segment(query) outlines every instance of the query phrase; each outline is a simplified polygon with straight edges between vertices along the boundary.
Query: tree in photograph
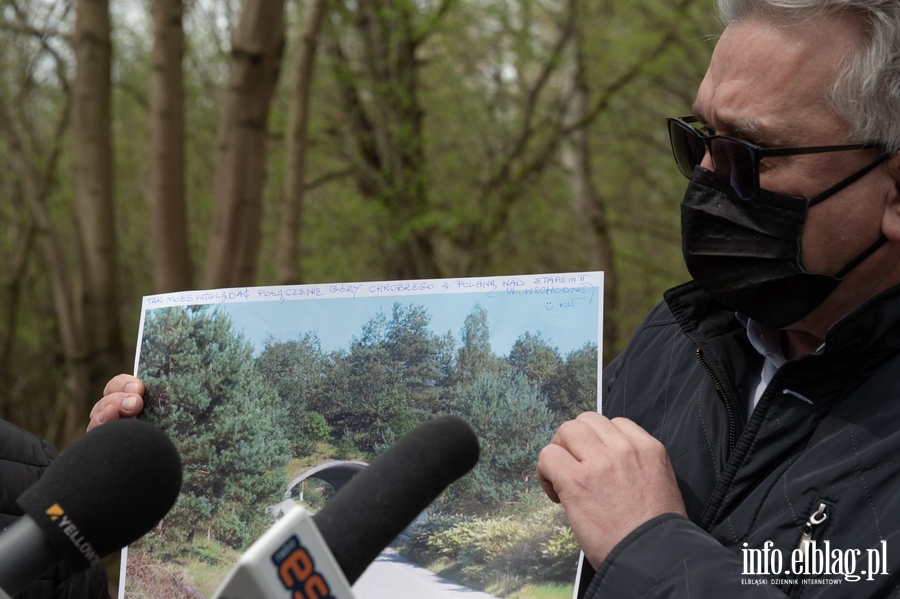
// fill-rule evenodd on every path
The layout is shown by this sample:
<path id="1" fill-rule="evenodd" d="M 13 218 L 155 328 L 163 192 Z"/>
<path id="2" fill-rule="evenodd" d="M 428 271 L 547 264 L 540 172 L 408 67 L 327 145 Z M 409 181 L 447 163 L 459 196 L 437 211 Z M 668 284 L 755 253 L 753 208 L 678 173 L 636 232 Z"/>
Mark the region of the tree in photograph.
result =
<path id="1" fill-rule="evenodd" d="M 534 334 L 527 332 L 515 342 L 507 359 L 515 371 L 522 373 L 544 396 L 557 424 L 575 417 L 582 412 L 596 409 L 598 365 L 597 360 L 597 344 L 589 343 L 571 352 L 563 359 L 556 348 L 549 345 L 540 333 Z"/>
<path id="2" fill-rule="evenodd" d="M 598 354 L 597 344 L 587 343 L 580 348 L 573 351 L 567 355 L 562 370 L 562 374 L 556 393 L 548 397 L 549 407 L 560 423 L 566 420 L 572 419 L 582 412 L 597 410 Z"/>
<path id="3" fill-rule="evenodd" d="M 197 532 L 208 535 L 233 548 L 242 550 L 263 532 L 268 523 L 264 509 L 278 501 L 286 482 L 283 468 L 289 459 L 289 449 L 285 434 L 276 417 L 280 409 L 278 396 L 255 369 L 251 345 L 239 334 L 235 333 L 227 316 L 204 307 L 173 307 L 148 311 L 142 340 L 139 373 L 147 388 L 145 413 L 149 419 L 176 441 L 183 461 L 184 481 L 179 502 L 167 518 L 168 524 L 175 528 L 190 542 Z"/>
<path id="4" fill-rule="evenodd" d="M 523 374 L 533 386 L 542 389 L 556 378 L 562 365 L 562 361 L 556 348 L 551 346 L 543 337 L 540 332 L 536 333 L 526 332 L 517 339 L 510 352 L 508 360 L 513 369 Z"/>
<path id="5" fill-rule="evenodd" d="M 456 413 L 473 427 L 481 444 L 481 457 L 473 472 L 450 487 L 447 500 L 441 504 L 448 510 L 457 510 L 461 513 L 491 513 L 504 504 L 515 503 L 538 487 L 534 479 L 534 468 L 538 453 L 550 440 L 555 429 L 555 420 L 539 390 L 530 384 L 525 376 L 519 373 L 496 374 L 488 372 L 459 389 L 453 406 Z"/>
<path id="6" fill-rule="evenodd" d="M 305 333 L 296 339 L 287 341 L 276 341 L 270 338 L 256 361 L 256 368 L 262 376 L 277 393 L 281 402 L 285 419 L 283 423 L 285 430 L 290 431 L 289 439 L 295 458 L 312 454 L 319 442 L 327 441 L 330 435 L 330 428 L 320 410 L 325 401 L 327 373 L 330 365 L 326 356 L 322 353 L 320 340 L 315 333 Z"/>
<path id="7" fill-rule="evenodd" d="M 426 416 L 433 414 L 435 408 L 436 388 L 446 377 L 448 355 L 452 347 L 452 341 L 447 338 L 435 335 L 430 328 L 431 316 L 423 306 L 414 304 L 406 305 L 395 303 L 392 308 L 392 317 L 388 325 L 385 338 L 385 344 L 389 354 L 403 374 L 403 382 L 411 390 L 412 408 Z"/>
<path id="8" fill-rule="evenodd" d="M 391 429 L 406 428 L 411 425 L 409 411 L 411 402 L 410 389 L 403 384 L 403 376 L 386 347 L 387 319 L 381 312 L 365 324 L 360 337 L 353 340 L 349 352 L 341 356 L 333 374 L 336 380 L 328 385 L 334 409 L 329 415 L 329 423 L 345 444 L 371 454 L 376 453 L 378 447 L 392 437 Z"/>
<path id="9" fill-rule="evenodd" d="M 430 316 L 422 306 L 394 303 L 391 318 L 380 312 L 364 325 L 361 335 L 353 340 L 349 352 L 340 356 L 328 385 L 333 410 L 327 418 L 336 433 L 340 432 L 348 443 L 365 452 L 376 453 L 419 423 L 432 415 L 439 392 L 438 385 L 446 371 L 444 359 L 447 354 L 447 338 L 435 335 L 429 328 Z"/>
<path id="10" fill-rule="evenodd" d="M 487 311 L 477 303 L 465 319 L 460 335 L 462 344 L 457 355 L 457 367 L 454 380 L 458 383 L 462 383 L 474 380 L 486 373 L 496 373 L 502 370 L 503 366 L 493 353 L 490 343 L 490 331 Z"/>

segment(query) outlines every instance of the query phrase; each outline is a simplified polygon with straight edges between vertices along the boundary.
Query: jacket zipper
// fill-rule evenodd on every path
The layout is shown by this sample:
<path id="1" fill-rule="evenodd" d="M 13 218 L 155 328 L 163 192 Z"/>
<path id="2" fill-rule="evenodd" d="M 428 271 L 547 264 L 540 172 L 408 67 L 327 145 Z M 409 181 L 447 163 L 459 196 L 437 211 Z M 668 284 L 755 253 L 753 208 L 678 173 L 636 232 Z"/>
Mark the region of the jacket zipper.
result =
<path id="1" fill-rule="evenodd" d="M 826 512 L 827 504 L 820 502 L 817 508 L 809 517 L 803 529 L 798 547 L 806 555 L 808 545 L 812 540 L 813 533 L 816 527 L 825 522 L 828 516 Z"/>
<path id="2" fill-rule="evenodd" d="M 817 507 L 810 515 L 803 528 L 797 549 L 801 551 L 804 556 L 804 564 L 807 564 L 808 554 L 808 547 L 813 541 L 814 535 L 820 537 L 822 535 L 816 535 L 817 532 L 824 529 L 823 524 L 827 521 L 828 515 L 827 511 L 828 505 L 823 502 L 819 502 Z M 795 598 L 801 596 L 804 586 L 800 583 L 800 579 L 806 578 L 807 575 L 797 571 L 794 576 L 799 580 L 785 589 L 789 596 Z M 825 559 L 831 559 L 827 555 Z"/>
<path id="3" fill-rule="evenodd" d="M 736 443 L 736 428 L 734 414 L 731 404 L 725 391 L 718 378 L 706 362 L 702 354 L 702 351 L 699 347 L 696 351 L 697 358 L 714 382 L 717 393 L 723 402 L 726 409 L 729 425 L 729 434 L 728 438 L 729 454 L 733 453 Z"/>

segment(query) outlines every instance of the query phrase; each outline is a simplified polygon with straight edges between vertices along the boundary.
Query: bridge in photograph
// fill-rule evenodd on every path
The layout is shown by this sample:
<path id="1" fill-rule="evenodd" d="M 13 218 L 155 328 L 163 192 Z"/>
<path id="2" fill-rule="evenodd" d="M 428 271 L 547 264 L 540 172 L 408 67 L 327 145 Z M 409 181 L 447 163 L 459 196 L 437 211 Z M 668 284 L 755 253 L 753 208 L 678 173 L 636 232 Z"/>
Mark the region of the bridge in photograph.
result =
<path id="1" fill-rule="evenodd" d="M 295 487 L 308 479 L 312 478 L 326 482 L 334 488 L 335 492 L 339 491 L 353 476 L 368 466 L 367 462 L 356 460 L 330 460 L 309 468 L 303 471 L 290 481 L 286 488 L 282 501 L 278 504 L 267 507 L 266 512 L 273 515 L 277 518 L 291 506 L 296 504 L 292 497 Z"/>
<path id="2" fill-rule="evenodd" d="M 285 494 L 285 498 L 290 498 L 294 487 L 309 478 L 313 478 L 324 481 L 332 486 L 337 493 L 353 476 L 368 466 L 367 462 L 356 460 L 331 460 L 312 467 L 302 472 L 288 484 Z"/>

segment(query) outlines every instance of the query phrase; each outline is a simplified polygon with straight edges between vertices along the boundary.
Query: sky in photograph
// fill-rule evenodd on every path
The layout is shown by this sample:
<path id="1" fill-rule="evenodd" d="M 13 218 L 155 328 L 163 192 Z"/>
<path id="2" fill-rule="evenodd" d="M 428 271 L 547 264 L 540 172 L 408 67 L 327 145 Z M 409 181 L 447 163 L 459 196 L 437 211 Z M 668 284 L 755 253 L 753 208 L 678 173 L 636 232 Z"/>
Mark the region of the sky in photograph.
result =
<path id="1" fill-rule="evenodd" d="M 458 344 L 465 319 L 478 304 L 487 311 L 492 349 L 496 355 L 507 355 L 517 339 L 526 332 L 539 333 L 564 356 L 588 342 L 597 343 L 599 315 L 595 292 L 594 302 L 585 298 L 549 299 L 544 296 L 476 293 L 350 298 L 309 299 L 300 301 L 231 303 L 220 305 L 219 309 L 229 314 L 236 329 L 242 331 L 259 353 L 268 335 L 282 341 L 296 338 L 306 332 L 316 332 L 324 350 L 348 349 L 354 337 L 359 337 L 365 324 L 381 311 L 390 319 L 394 303 L 422 305 L 431 316 L 430 329 L 439 336 L 451 331 Z M 560 308 L 560 303 L 573 305 Z"/>
<path id="2" fill-rule="evenodd" d="M 354 338 L 360 336 L 364 325 L 381 311 L 390 320 L 394 303 L 422 305 L 431 316 L 430 327 L 437 336 L 451 332 L 459 347 L 464 320 L 479 305 L 487 312 L 493 353 L 499 356 L 507 355 L 517 339 L 525 333 L 539 334 L 563 356 L 587 343 L 599 344 L 602 303 L 602 275 L 595 273 L 588 279 L 578 274 L 396 282 L 356 283 L 316 286 L 266 287 L 167 294 L 145 298 L 144 309 L 165 305 L 212 304 L 231 317 L 235 329 L 241 331 L 259 354 L 268 338 L 283 341 L 295 339 L 306 333 L 316 333 L 324 351 L 347 350 Z"/>

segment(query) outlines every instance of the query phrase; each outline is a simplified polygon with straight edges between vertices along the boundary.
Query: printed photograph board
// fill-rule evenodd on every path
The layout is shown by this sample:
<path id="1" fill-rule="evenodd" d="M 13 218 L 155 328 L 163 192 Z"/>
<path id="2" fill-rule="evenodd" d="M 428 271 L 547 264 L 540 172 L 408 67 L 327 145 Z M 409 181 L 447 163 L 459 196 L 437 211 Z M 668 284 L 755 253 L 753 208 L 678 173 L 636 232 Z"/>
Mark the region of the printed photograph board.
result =
<path id="1" fill-rule="evenodd" d="M 352 588 L 358 599 L 460 595 L 472 599 L 571 596 L 579 552 L 560 507 L 547 500 L 533 476 L 537 455 L 563 421 L 599 406 L 603 295 L 602 272 L 451 279 L 349 283 L 211 290 L 147 296 L 143 301 L 135 371 L 147 387 L 144 416 L 170 436 L 183 456 L 184 482 L 178 504 L 155 530 L 123 552 L 119 599 L 210 598 L 244 551 L 295 502 L 314 513 L 368 462 L 418 424 L 441 414 L 455 414 L 466 420 L 478 434 L 483 453 L 476 469 L 450 487 L 384 551 Z"/>

